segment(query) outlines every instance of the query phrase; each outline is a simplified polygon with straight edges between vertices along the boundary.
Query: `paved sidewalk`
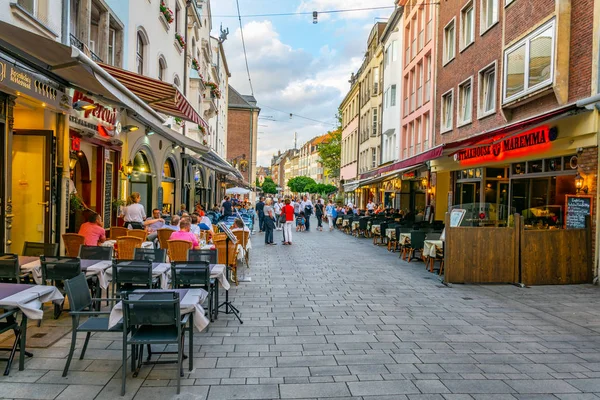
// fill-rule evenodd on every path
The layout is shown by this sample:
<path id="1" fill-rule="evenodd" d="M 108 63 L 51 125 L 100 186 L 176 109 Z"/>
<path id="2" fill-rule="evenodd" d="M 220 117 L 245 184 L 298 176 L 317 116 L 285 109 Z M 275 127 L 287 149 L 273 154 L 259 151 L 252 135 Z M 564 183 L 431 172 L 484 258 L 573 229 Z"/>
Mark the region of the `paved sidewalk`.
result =
<path id="1" fill-rule="evenodd" d="M 600 323 L 600 288 L 591 285 L 520 288 L 506 285 L 488 286 L 458 285 L 447 288 L 419 262 L 404 263 L 383 247 L 374 247 L 369 239 L 356 239 L 337 232 L 294 233 L 293 246 L 262 246 L 262 234 L 254 235 L 251 256 L 251 283 L 242 283 L 231 291 L 234 304 L 242 310 L 243 325 L 224 313 L 205 333 L 195 335 L 195 371 L 185 370 L 181 395 L 175 396 L 175 366 L 163 365 L 142 367 L 141 377 L 128 379 L 126 399 L 314 399 L 485 400 L 526 399 L 600 400 Z M 35 357 L 27 362 L 26 371 L 18 372 L 15 365 L 9 377 L 0 377 L 0 396 L 8 398 L 65 399 L 119 399 L 120 339 L 118 335 L 99 335 L 92 339 L 85 360 L 74 360 L 68 378 L 60 377 L 70 338 L 66 337 L 47 349 L 33 349 Z M 275 232 L 276 241 L 281 241 L 281 232 Z"/>

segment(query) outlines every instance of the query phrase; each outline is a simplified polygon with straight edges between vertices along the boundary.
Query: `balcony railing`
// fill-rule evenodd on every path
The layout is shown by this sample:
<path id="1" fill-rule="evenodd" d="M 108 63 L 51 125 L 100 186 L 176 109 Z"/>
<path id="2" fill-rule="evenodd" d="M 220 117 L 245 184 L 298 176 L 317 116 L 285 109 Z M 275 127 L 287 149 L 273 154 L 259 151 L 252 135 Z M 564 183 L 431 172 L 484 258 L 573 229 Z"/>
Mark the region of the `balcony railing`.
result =
<path id="1" fill-rule="evenodd" d="M 70 41 L 71 45 L 75 47 L 81 51 L 89 57 L 95 62 L 103 62 L 103 60 L 96 54 L 92 51 L 82 42 L 75 36 L 72 33 L 70 36 Z"/>
<path id="2" fill-rule="evenodd" d="M 70 44 L 75 47 L 81 51 L 84 51 L 84 46 L 82 42 L 76 37 L 72 34 L 70 36 Z"/>

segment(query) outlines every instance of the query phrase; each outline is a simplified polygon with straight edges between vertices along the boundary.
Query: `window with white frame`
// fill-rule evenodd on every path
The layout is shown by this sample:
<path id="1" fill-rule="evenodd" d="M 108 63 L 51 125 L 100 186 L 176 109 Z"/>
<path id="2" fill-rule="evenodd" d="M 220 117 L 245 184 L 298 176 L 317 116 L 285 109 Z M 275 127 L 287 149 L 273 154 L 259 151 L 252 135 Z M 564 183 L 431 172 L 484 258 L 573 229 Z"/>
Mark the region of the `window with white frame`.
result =
<path id="1" fill-rule="evenodd" d="M 499 5 L 498 2 L 500 0 L 481 0 L 481 18 L 480 29 L 482 34 L 490 28 L 497 22 L 499 17 L 498 12 Z"/>
<path id="2" fill-rule="evenodd" d="M 455 19 L 448 23 L 444 29 L 444 38 L 443 36 L 444 41 L 443 56 L 444 64 L 454 59 L 455 53 Z"/>
<path id="3" fill-rule="evenodd" d="M 373 108 L 372 111 L 372 136 L 376 136 L 378 131 L 378 110 L 377 108 Z"/>
<path id="4" fill-rule="evenodd" d="M 483 117 L 494 113 L 496 108 L 496 63 L 494 63 L 479 72 L 479 90 L 478 113 L 480 117 Z"/>
<path id="5" fill-rule="evenodd" d="M 472 78 L 469 79 L 460 84 L 458 88 L 458 96 L 457 119 L 457 125 L 464 125 L 470 123 L 472 120 Z"/>
<path id="6" fill-rule="evenodd" d="M 451 90 L 442 95 L 441 108 L 441 132 L 443 133 L 452 130 L 453 120 L 453 88 Z"/>
<path id="7" fill-rule="evenodd" d="M 390 91 L 389 106 L 392 107 L 396 106 L 396 94 L 397 90 L 396 89 L 396 85 L 394 84 L 395 85 L 391 85 Z"/>
<path id="8" fill-rule="evenodd" d="M 465 5 L 461 11 L 461 20 L 460 43 L 461 49 L 465 48 L 469 45 L 474 42 L 475 36 L 474 11 L 474 5 L 472 0 Z"/>
<path id="9" fill-rule="evenodd" d="M 555 28 L 555 22 L 553 20 L 534 31 L 522 40 L 505 51 L 504 58 L 504 83 L 503 102 L 509 102 L 522 96 L 533 92 L 552 83 L 553 79 Z"/>

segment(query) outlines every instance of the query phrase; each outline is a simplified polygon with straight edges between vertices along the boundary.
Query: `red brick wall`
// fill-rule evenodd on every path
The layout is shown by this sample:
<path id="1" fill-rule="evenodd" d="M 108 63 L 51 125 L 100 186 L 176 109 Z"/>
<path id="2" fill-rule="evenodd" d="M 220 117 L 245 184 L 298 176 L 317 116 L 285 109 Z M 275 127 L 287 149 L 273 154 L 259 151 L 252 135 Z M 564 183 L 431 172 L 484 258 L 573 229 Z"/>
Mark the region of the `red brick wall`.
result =
<path id="1" fill-rule="evenodd" d="M 594 53 L 593 50 L 593 20 L 594 0 L 572 0 L 571 19 L 571 39 L 569 77 L 569 102 L 591 96 L 592 61 Z"/>
<path id="2" fill-rule="evenodd" d="M 537 25 L 546 17 L 554 13 L 555 9 L 555 0 L 514 0 L 504 11 L 506 16 L 505 29 L 505 43 L 509 44 Z M 502 9 L 504 1 L 500 0 Z M 572 0 L 573 3 L 578 0 Z"/>
<path id="3" fill-rule="evenodd" d="M 248 161 L 251 153 L 250 149 L 251 131 L 251 111 L 247 110 L 228 109 L 228 114 L 227 152 L 227 160 L 231 160 L 237 157 L 245 156 Z M 241 173 L 249 183 L 249 169 L 247 171 Z M 250 182 L 252 185 L 255 182 Z"/>
<path id="4" fill-rule="evenodd" d="M 592 226 L 592 254 L 595 254 L 596 244 L 595 240 L 596 236 L 596 231 L 595 216 L 598 211 L 599 206 L 595 201 L 598 197 L 597 185 L 598 163 L 598 147 L 592 147 L 588 148 L 585 148 L 582 154 L 578 158 L 578 163 L 581 174 L 584 179 L 584 186 L 588 185 L 588 195 L 593 196 L 594 201 L 593 205 Z"/>

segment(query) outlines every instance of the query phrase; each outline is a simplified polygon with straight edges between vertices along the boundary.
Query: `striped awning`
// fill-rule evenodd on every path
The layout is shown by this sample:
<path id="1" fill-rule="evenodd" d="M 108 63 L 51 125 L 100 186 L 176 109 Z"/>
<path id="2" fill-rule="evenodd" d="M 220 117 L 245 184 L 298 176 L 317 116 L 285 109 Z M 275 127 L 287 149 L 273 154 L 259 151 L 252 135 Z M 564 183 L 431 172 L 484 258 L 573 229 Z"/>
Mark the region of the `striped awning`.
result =
<path id="1" fill-rule="evenodd" d="M 193 122 L 202 126 L 208 128 L 207 124 L 177 87 L 173 84 L 144 76 L 130 71 L 125 70 L 103 63 L 98 64 L 109 73 L 128 89 L 142 99 L 152 108 L 167 115 Z"/>

